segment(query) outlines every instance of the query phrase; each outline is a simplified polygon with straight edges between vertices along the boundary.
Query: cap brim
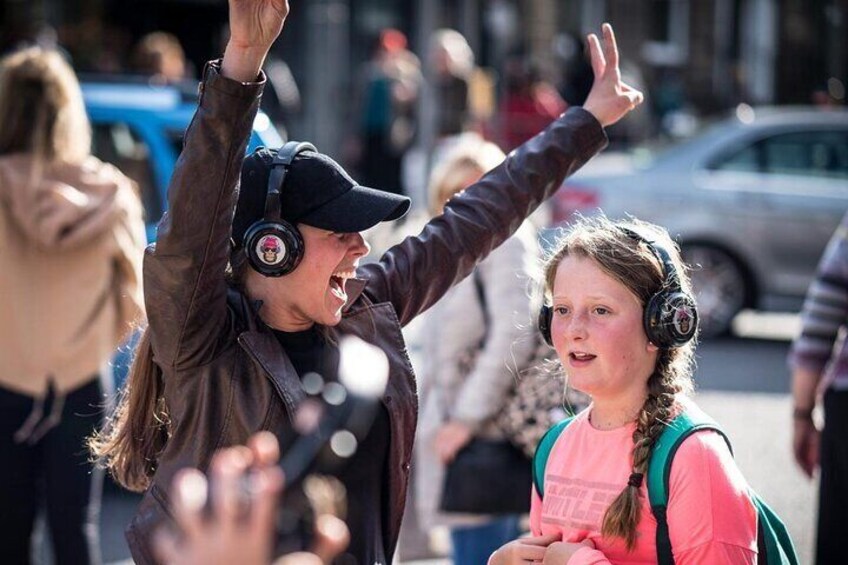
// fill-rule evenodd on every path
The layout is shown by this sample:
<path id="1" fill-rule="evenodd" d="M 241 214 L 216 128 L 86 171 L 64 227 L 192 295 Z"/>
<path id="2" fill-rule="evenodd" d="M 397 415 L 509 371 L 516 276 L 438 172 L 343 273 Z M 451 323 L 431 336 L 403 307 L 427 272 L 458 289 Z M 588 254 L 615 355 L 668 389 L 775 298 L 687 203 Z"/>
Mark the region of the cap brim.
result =
<path id="1" fill-rule="evenodd" d="M 345 233 L 361 232 L 370 228 L 383 221 L 389 221 L 399 219 L 407 213 L 410 207 L 411 201 L 408 197 L 357 185 L 340 196 L 326 203 L 317 209 L 296 220 L 311 226 L 336 232 Z"/>

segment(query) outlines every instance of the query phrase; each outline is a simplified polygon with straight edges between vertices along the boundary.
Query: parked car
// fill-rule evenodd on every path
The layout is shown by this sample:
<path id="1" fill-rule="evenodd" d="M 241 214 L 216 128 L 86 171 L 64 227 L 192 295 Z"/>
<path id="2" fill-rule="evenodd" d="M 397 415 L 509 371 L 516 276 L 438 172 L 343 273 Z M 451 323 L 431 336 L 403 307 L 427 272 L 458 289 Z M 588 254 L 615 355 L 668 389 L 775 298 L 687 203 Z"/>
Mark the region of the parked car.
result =
<path id="1" fill-rule="evenodd" d="M 197 82 L 166 86 L 152 85 L 147 80 L 134 77 L 89 77 L 82 75 L 81 82 L 83 97 L 92 126 L 92 151 L 99 159 L 113 164 L 137 182 L 144 207 L 148 241 L 155 241 L 156 227 L 166 207 L 167 186 L 182 146 L 183 136 L 197 106 Z M 282 144 L 282 140 L 268 117 L 262 111 L 256 115 L 248 148 L 249 152 L 258 146 L 277 147 Z M 118 386 L 124 382 L 132 348 L 132 343 L 119 349 L 113 361 L 115 382 Z"/>
<path id="2" fill-rule="evenodd" d="M 712 126 L 702 134 L 672 148 L 639 168 L 632 159 L 618 171 L 577 173 L 560 191 L 554 200 L 554 223 L 567 222 L 573 213 L 591 214 L 601 210 L 614 220 L 630 215 L 665 226 L 681 245 L 685 261 L 689 262 L 702 320 L 702 336 L 712 336 L 729 331 L 734 316 L 745 307 L 767 310 L 798 310 L 826 244 L 848 207 L 848 109 L 824 110 L 794 107 L 752 109 L 742 105 L 731 118 Z"/>
<path id="3" fill-rule="evenodd" d="M 165 209 L 167 185 L 182 147 L 183 136 L 197 106 L 197 83 L 189 81 L 178 85 L 154 85 L 145 80 L 132 77 L 87 77 L 83 74 L 81 83 L 85 105 L 92 124 L 93 153 L 102 160 L 112 163 L 138 183 L 145 209 L 149 242 L 155 240 L 155 227 Z M 282 144 L 282 140 L 266 114 L 260 112 L 255 119 L 248 151 L 260 145 L 276 147 Z"/>

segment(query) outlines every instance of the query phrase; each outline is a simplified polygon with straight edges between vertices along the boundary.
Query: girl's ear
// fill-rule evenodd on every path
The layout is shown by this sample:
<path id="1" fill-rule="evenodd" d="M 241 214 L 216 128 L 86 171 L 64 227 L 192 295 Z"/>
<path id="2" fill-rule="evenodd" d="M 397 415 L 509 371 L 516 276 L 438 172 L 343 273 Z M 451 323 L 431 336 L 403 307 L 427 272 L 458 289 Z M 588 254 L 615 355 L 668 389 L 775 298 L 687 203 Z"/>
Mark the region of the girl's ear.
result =
<path id="1" fill-rule="evenodd" d="M 650 353 L 658 352 L 659 348 L 650 341 L 647 341 L 646 350 Z"/>

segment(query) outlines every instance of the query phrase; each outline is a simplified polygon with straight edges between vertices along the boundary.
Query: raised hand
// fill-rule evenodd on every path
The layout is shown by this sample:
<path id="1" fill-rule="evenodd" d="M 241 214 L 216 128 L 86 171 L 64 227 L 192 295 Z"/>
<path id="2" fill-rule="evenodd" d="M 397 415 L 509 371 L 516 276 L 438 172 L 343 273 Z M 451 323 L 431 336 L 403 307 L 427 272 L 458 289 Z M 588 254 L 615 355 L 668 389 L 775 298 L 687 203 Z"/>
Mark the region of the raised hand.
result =
<path id="1" fill-rule="evenodd" d="M 263 48 L 267 51 L 279 35 L 289 11 L 288 0 L 229 0 L 229 9 L 230 43 L 237 47 L 248 48 Z"/>
<path id="2" fill-rule="evenodd" d="M 229 0 L 229 15 L 230 37 L 225 53 L 221 71 L 225 76 L 244 82 L 256 80 L 265 58 L 271 46 L 280 34 L 289 11 L 288 0 Z"/>
<path id="3" fill-rule="evenodd" d="M 619 65 L 619 55 L 613 30 L 607 22 L 602 25 L 603 49 L 596 34 L 589 34 L 588 39 L 592 66 L 594 73 L 594 81 L 583 107 L 595 116 L 604 127 L 614 124 L 644 100 L 643 93 L 621 81 Z"/>

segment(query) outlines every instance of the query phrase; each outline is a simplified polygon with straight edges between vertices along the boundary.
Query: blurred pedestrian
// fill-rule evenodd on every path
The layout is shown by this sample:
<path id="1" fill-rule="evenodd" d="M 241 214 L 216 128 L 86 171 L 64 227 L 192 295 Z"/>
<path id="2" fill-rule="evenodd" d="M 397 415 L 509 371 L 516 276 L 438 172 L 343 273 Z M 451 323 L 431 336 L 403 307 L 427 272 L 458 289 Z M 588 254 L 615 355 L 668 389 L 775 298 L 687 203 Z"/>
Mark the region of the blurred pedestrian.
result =
<path id="1" fill-rule="evenodd" d="M 0 60 L 0 272 L 0 317 L 4 322 L 0 332 L 0 499 L 0 554 L 4 563 L 29 563 L 32 530 L 37 509 L 44 503 L 55 554 L 61 563 L 95 563 L 100 561 L 97 531 L 102 471 L 92 468 L 84 439 L 100 426 L 104 379 L 109 379 L 108 361 L 115 348 L 124 340 L 141 311 L 141 258 L 146 241 L 141 206 L 133 182 L 114 168 L 90 155 L 90 131 L 80 89 L 73 71 L 58 52 L 30 47 Z"/>
<path id="2" fill-rule="evenodd" d="M 519 514 L 488 515 L 439 512 L 446 467 L 474 437 L 505 441 L 505 435 L 496 427 L 495 418 L 504 406 L 519 371 L 528 365 L 537 344 L 527 333 L 530 310 L 528 283 L 539 258 L 535 229 L 526 221 L 518 231 L 475 268 L 473 274 L 453 287 L 426 315 L 422 338 L 424 364 L 419 379 L 419 400 L 421 404 L 416 450 L 415 498 L 422 525 L 426 530 L 438 525 L 450 525 L 453 562 L 457 565 L 477 565 L 484 562 L 493 551 L 519 534 Z M 448 201 L 503 161 L 505 155 L 497 146 L 478 137 L 467 137 L 446 154 L 442 163 L 436 166 L 430 180 L 430 210 L 433 217 L 440 215 Z"/>
<path id="3" fill-rule="evenodd" d="M 504 67 L 504 95 L 499 109 L 496 130 L 498 142 L 504 151 L 509 151 L 526 141 L 545 127 L 565 111 L 567 105 L 553 86 L 542 78 L 532 64 L 519 56 L 514 56 L 506 60 Z"/>
<path id="4" fill-rule="evenodd" d="M 156 31 L 147 34 L 141 38 L 134 48 L 131 59 L 133 71 L 142 74 L 149 75 L 152 81 L 160 83 L 176 83 L 190 76 L 184 52 L 178 38 L 171 33 Z"/>
<path id="5" fill-rule="evenodd" d="M 474 54 L 465 37 L 454 29 L 439 29 L 434 32 L 430 39 L 428 56 L 429 76 L 435 99 L 435 130 L 437 142 L 444 138 L 458 135 L 470 129 L 471 118 L 469 97 L 470 81 L 474 66 Z"/>
<path id="6" fill-rule="evenodd" d="M 263 86 L 262 62 L 282 29 L 289 7 L 285 0 L 229 0 L 231 36 L 222 61 L 212 61 L 205 69 L 201 98 L 169 187 L 169 212 L 159 225 L 156 247 L 146 252 L 144 269 L 148 323 L 112 427 L 93 444 L 122 484 L 147 493 L 126 532 L 133 557 L 140 565 L 154 562 L 151 533 L 169 519 L 172 508 L 164 492 L 177 470 L 190 465 L 205 471 L 216 448 L 245 442 L 256 431 L 266 429 L 275 432 L 285 454 L 298 437 L 297 415 L 307 396 L 299 376 L 316 373 L 328 382 L 338 375 L 340 337 L 349 333 L 377 345 L 387 354 L 388 383 L 371 426 L 344 467 L 335 473 L 347 492 L 347 521 L 351 542 L 341 559 L 371 564 L 392 563 L 406 496 L 417 412 L 415 380 L 400 329 L 435 303 L 482 259 L 513 233 L 531 211 L 606 143 L 603 127 L 617 121 L 641 101 L 641 94 L 620 83 L 616 66 L 617 52 L 610 28 L 606 28 L 604 54 L 595 37 L 593 51 L 598 77 L 584 108 L 569 112 L 528 145 L 514 151 L 508 160 L 447 204 L 445 213 L 429 223 L 421 234 L 391 248 L 378 262 L 359 265 L 368 248 L 360 232 L 382 221 L 397 219 L 407 211 L 410 199 L 359 185 L 334 161 L 306 143 L 291 142 L 279 150 L 263 148 L 243 157 Z M 292 532 L 306 548 L 311 529 Z"/>
<path id="7" fill-rule="evenodd" d="M 648 503 L 648 465 L 662 433 L 678 415 L 699 413 L 695 404 L 685 396 L 690 390 L 697 317 L 689 280 L 678 251 L 665 230 L 636 220 L 617 224 L 602 217 L 584 220 L 574 225 L 556 247 L 544 267 L 544 295 L 549 308 L 540 317 L 567 375 L 569 385 L 591 396 L 591 406 L 579 413 L 555 440 L 544 468 L 544 491 L 533 489 L 530 520 L 532 537 L 516 540 L 496 551 L 489 564 L 504 565 L 534 561 L 552 564 L 661 562 L 660 525 Z M 668 480 L 668 498 L 664 516 L 675 564 L 757 563 L 758 517 L 747 486 L 722 435 L 708 431 L 689 435 L 677 448 Z"/>
<path id="8" fill-rule="evenodd" d="M 840 542 L 848 537 L 848 420 L 848 344 L 838 336 L 848 329 L 848 213 L 830 240 L 820 262 L 815 279 L 809 288 L 801 316 L 801 332 L 793 343 L 789 356 L 789 363 L 792 371 L 793 421 L 793 451 L 796 462 L 811 479 L 816 469 L 820 467 L 819 501 L 815 563 L 825 565 L 844 562 L 844 552 Z M 823 426 L 820 430 L 812 415 L 821 396 L 823 407 Z"/>
<path id="9" fill-rule="evenodd" d="M 422 81 L 420 62 L 417 56 L 408 50 L 406 36 L 399 30 L 388 28 L 381 31 L 370 60 L 364 68 L 364 84 L 361 88 L 358 124 L 356 158 L 363 183 L 399 194 L 404 193 L 401 175 L 401 166 L 404 155 L 414 141 L 417 128 L 417 104 Z"/>

